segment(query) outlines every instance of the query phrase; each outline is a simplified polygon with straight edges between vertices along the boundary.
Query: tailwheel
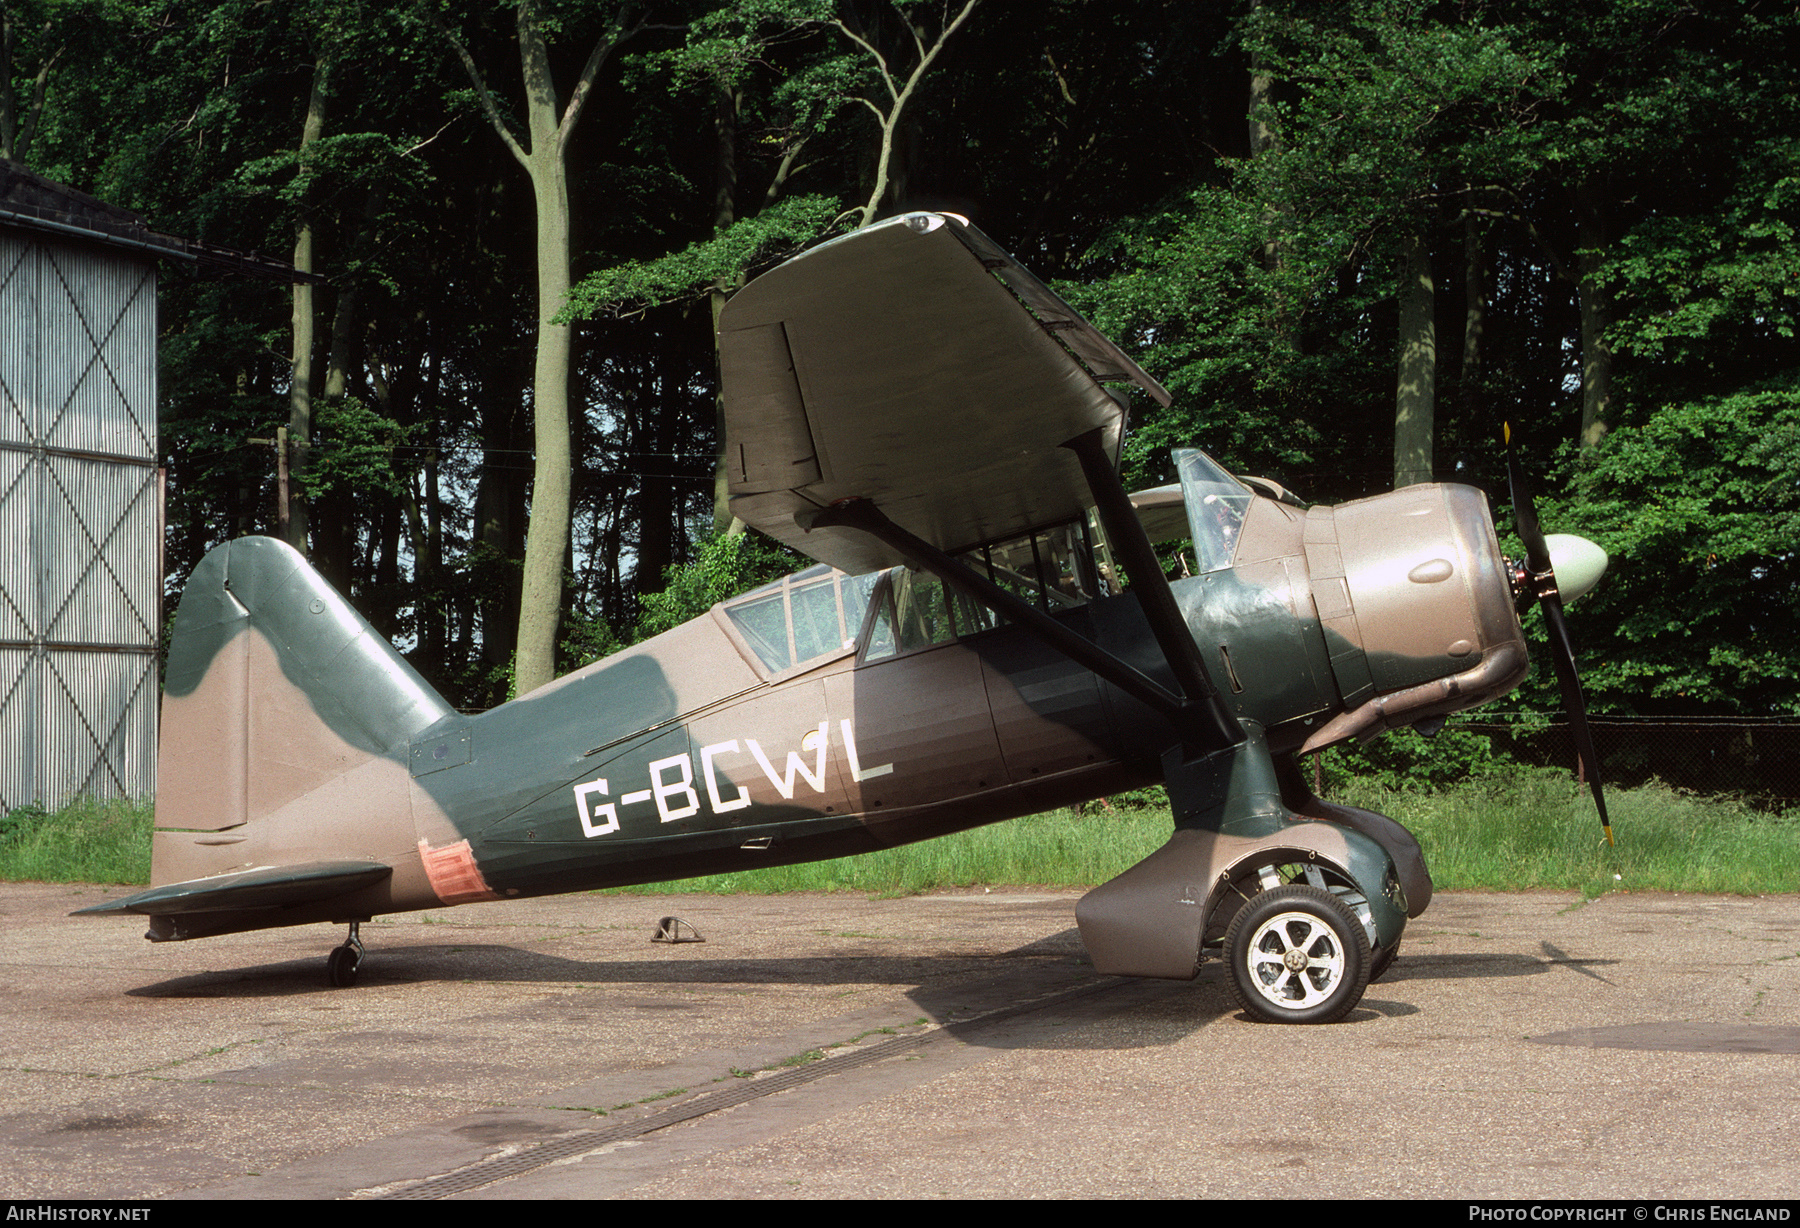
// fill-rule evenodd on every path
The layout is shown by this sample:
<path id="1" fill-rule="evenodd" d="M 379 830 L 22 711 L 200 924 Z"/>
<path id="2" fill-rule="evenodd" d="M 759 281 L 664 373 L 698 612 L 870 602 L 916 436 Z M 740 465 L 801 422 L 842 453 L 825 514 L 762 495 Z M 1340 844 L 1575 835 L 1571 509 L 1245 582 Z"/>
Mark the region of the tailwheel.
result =
<path id="1" fill-rule="evenodd" d="M 1328 1023 L 1340 1019 L 1360 1002 L 1370 977 L 1370 948 L 1363 926 L 1338 896 L 1313 886 L 1287 885 L 1263 892 L 1251 898 L 1232 919 L 1224 943 L 1231 972 L 1231 990 L 1236 1001 L 1252 1018 L 1269 1023 Z"/>
<path id="2" fill-rule="evenodd" d="M 359 936 L 359 922 L 349 922 L 349 933 L 344 944 L 332 950 L 327 961 L 328 982 L 332 987 L 345 988 L 354 985 L 365 952 Z"/>

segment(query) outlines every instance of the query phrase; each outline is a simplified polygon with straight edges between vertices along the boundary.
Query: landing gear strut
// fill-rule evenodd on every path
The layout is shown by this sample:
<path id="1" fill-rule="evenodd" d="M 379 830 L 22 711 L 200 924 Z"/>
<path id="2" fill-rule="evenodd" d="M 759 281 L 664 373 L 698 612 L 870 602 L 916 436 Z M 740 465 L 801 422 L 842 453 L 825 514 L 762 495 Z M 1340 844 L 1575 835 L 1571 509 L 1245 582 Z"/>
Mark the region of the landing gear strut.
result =
<path id="1" fill-rule="evenodd" d="M 334 987 L 342 988 L 354 985 L 364 954 L 364 949 L 359 936 L 360 921 L 350 921 L 347 939 L 344 944 L 332 950 L 327 961 L 328 983 Z"/>

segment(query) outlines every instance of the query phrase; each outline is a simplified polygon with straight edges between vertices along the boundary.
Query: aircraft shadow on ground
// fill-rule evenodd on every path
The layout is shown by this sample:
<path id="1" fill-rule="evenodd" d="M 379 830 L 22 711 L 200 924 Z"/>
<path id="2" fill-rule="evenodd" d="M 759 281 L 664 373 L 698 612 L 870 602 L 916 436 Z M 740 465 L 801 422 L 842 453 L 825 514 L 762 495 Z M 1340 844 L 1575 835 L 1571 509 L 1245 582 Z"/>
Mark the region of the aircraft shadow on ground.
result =
<path id="1" fill-rule="evenodd" d="M 955 1015 L 968 1009 L 971 981 L 990 985 L 989 998 L 1006 990 L 997 982 L 1014 981 L 1021 1003 L 1083 983 L 1079 935 L 1072 928 L 1009 951 L 910 954 L 837 951 L 778 958 L 706 958 L 697 943 L 657 948 L 651 958 L 578 959 L 496 943 L 414 944 L 373 949 L 365 961 L 360 987 L 344 990 L 326 987 L 323 957 L 185 975 L 127 991 L 135 997 L 241 999 L 351 995 L 421 983 L 522 983 L 631 990 L 636 1010 L 675 1014 L 707 1011 L 711 1003 L 658 998 L 662 987 L 872 984 L 915 986 L 905 993 L 925 1015 L 968 1044 L 1011 1049 L 1109 1049 L 1154 1047 L 1176 1042 L 1198 1028 L 1228 1015 L 1245 1021 L 1225 987 L 1223 966 L 1210 959 L 1194 983 L 1122 981 L 1051 1007 L 1059 1021 L 1049 1028 L 984 1018 L 957 1022 Z M 1395 987 L 1410 981 L 1533 976 L 1562 967 L 1601 980 L 1597 969 L 1620 961 L 1575 959 L 1545 943 L 1545 958 L 1521 953 L 1405 954 L 1341 1025 L 1418 1013 L 1418 1006 L 1388 996 Z M 1116 994 L 1135 990 L 1135 1000 L 1122 1008 L 1131 1018 L 1131 1028 L 1089 1029 L 1082 1023 L 1120 1013 Z"/>
<path id="2" fill-rule="evenodd" d="M 713 988 L 739 1002 L 745 989 L 761 985 L 888 985 L 898 987 L 913 1005 L 904 1012 L 945 1026 L 945 1032 L 966 1044 L 997 1049 L 1136 1049 L 1170 1044 L 1231 1010 L 1231 1002 L 1214 972 L 1193 983 L 1135 981 L 1096 977 L 1064 951 L 1044 951 L 1054 940 L 1009 951 L 966 956 L 824 955 L 761 959 L 701 958 L 577 960 L 495 944 L 465 944 L 452 947 L 395 946 L 370 954 L 356 988 L 334 990 L 326 985 L 323 959 L 292 960 L 182 976 L 127 991 L 134 997 L 244 1001 L 316 997 L 325 1002 L 423 984 L 450 987 L 459 983 L 556 985 L 610 991 L 618 1008 L 643 1012 L 648 1026 L 663 1027 L 683 1018 L 698 1019 L 721 1010 L 720 997 L 693 992 Z M 1116 995 L 1137 990 L 1136 1000 L 1122 1007 L 1132 1022 L 1126 1029 L 1090 1029 L 1083 1024 L 1122 1013 Z"/>
<path id="3" fill-rule="evenodd" d="M 1379 983 L 1384 986 L 1415 980 L 1483 979 L 1537 975 L 1561 968 L 1565 968 L 1599 980 L 1606 980 L 1596 969 L 1608 968 L 1622 962 L 1616 959 L 1580 959 L 1572 957 L 1544 942 L 1544 958 L 1517 952 L 1433 954 L 1411 955 L 1403 944 L 1398 960 Z"/>
<path id="4" fill-rule="evenodd" d="M 325 976 L 325 948 L 317 957 L 188 974 L 128 990 L 131 996 L 237 998 L 344 994 L 410 983 L 524 983 L 610 986 L 802 984 L 926 984 L 938 979 L 999 975 L 1010 970 L 1059 965 L 1069 969 L 1082 951 L 1075 929 L 1009 951 L 973 950 L 967 953 L 834 951 L 775 958 L 706 958 L 703 944 L 644 945 L 653 956 L 578 959 L 506 944 L 457 942 L 369 947 L 355 989 L 330 989 Z M 848 944 L 859 936 L 843 935 Z"/>

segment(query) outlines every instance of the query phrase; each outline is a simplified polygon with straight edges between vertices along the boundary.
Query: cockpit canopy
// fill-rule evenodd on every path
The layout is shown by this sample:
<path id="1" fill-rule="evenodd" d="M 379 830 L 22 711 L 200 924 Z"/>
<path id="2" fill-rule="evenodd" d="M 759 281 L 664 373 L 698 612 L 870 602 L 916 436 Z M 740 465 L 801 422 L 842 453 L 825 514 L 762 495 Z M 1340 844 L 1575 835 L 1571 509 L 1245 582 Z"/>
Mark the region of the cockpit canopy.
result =
<path id="1" fill-rule="evenodd" d="M 852 577 L 821 563 L 745 594 L 723 604 L 728 618 L 771 675 L 853 648 L 866 611 L 870 594 L 881 573 Z"/>

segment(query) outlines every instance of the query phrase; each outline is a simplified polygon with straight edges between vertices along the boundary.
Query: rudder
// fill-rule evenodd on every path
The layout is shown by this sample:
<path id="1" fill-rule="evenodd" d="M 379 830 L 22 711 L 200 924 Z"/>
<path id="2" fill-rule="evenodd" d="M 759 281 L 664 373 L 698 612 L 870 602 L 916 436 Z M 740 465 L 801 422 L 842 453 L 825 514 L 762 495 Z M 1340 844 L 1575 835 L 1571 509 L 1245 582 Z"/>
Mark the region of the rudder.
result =
<path id="1" fill-rule="evenodd" d="M 408 742 L 453 710 L 348 603 L 289 546 L 271 538 L 251 537 L 218 546 L 196 567 L 181 598 L 171 638 L 162 710 L 157 813 L 158 831 L 197 833 L 239 832 L 375 757 L 404 759 Z M 243 859 L 221 837 L 214 856 L 208 839 L 156 840 L 151 881 L 156 885 L 226 870 Z"/>

